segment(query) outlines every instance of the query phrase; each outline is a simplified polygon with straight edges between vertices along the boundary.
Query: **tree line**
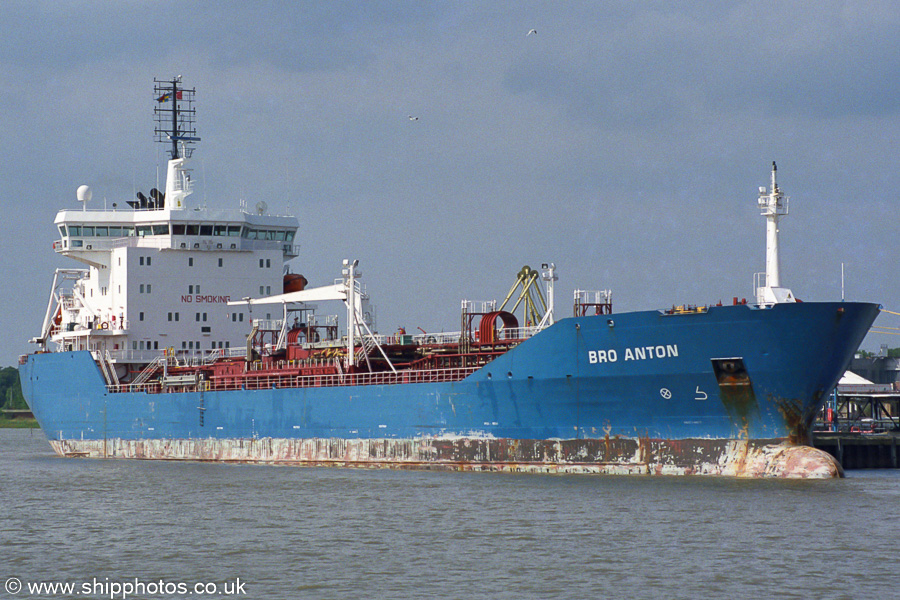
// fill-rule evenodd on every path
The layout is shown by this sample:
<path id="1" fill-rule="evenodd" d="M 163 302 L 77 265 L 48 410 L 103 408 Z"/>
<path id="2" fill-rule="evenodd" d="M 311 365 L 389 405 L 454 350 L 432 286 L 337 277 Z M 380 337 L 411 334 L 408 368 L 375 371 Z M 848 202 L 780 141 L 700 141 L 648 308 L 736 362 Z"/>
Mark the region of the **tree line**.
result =
<path id="1" fill-rule="evenodd" d="M 28 407 L 23 396 L 17 369 L 13 367 L 7 367 L 0 370 L 0 408 L 11 409 L 27 409 Z"/>
<path id="2" fill-rule="evenodd" d="M 888 348 L 886 354 L 887 358 L 900 358 L 900 348 Z M 859 357 L 864 358 L 875 358 L 879 357 L 879 353 L 862 350 L 858 352 Z"/>

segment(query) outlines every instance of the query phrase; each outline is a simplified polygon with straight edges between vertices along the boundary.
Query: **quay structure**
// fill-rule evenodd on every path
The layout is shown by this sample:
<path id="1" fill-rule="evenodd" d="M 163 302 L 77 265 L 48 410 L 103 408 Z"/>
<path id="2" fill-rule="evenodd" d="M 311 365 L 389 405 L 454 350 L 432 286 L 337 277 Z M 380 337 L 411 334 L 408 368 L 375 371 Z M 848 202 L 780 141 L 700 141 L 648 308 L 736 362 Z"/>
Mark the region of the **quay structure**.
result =
<path id="1" fill-rule="evenodd" d="M 900 434 L 900 359 L 883 356 L 864 358 L 858 357 L 851 363 L 851 368 L 840 381 L 818 416 L 813 434 L 813 446 L 834 456 L 844 469 L 881 468 L 900 468 L 900 453 L 898 449 Z"/>

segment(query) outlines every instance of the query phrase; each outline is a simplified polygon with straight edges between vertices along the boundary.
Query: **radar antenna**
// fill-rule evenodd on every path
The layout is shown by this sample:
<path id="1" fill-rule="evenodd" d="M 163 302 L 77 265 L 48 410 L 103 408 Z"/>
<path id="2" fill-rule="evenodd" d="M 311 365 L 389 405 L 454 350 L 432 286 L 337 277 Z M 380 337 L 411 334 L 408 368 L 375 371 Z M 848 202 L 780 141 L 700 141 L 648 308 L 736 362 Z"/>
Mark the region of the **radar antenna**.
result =
<path id="1" fill-rule="evenodd" d="M 168 81 L 164 80 L 154 79 L 154 99 L 156 103 L 154 110 L 156 125 L 154 132 L 155 136 L 155 141 L 172 145 L 169 151 L 171 160 L 177 159 L 182 155 L 186 158 L 190 158 L 194 148 L 190 145 L 201 140 L 196 136 L 195 121 L 196 110 L 193 106 L 195 92 L 194 88 L 185 88 L 181 86 L 181 75 Z"/>

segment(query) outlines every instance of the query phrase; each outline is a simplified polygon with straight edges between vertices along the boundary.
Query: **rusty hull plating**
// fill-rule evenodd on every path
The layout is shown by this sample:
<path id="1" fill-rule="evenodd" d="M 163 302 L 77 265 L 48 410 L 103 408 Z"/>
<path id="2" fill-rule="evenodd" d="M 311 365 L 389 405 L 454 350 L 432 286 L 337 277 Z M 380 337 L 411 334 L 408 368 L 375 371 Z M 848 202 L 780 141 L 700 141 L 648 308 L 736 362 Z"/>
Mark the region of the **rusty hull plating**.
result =
<path id="1" fill-rule="evenodd" d="M 205 461 L 278 465 L 413 469 L 424 470 L 632 475 L 713 475 L 739 477 L 812 478 L 835 478 L 843 475 L 840 465 L 831 455 L 814 448 L 770 440 L 718 440 L 712 439 L 668 440 L 617 437 L 601 439 L 530 440 L 471 438 L 369 439 L 261 439 L 50 440 L 51 445 L 59 456 L 74 457 Z"/>
<path id="2" fill-rule="evenodd" d="M 460 378 L 406 383 L 374 380 L 368 384 L 294 385 L 303 378 L 225 390 L 195 380 L 200 389 L 126 390 L 105 383 L 94 357 L 87 351 L 29 354 L 20 366 L 24 394 L 57 453 L 67 456 L 421 469 L 579 473 L 717 475 L 740 477 L 838 477 L 842 470 L 828 454 L 803 446 L 811 416 L 839 377 L 879 309 L 869 304 L 803 303 L 756 310 L 742 306 L 713 308 L 701 314 L 667 315 L 655 311 L 618 314 L 614 327 L 598 317 L 569 318 L 557 323 Z M 670 348 L 642 359 L 635 348 Z M 248 383 L 257 371 L 247 370 L 243 382 Z"/>

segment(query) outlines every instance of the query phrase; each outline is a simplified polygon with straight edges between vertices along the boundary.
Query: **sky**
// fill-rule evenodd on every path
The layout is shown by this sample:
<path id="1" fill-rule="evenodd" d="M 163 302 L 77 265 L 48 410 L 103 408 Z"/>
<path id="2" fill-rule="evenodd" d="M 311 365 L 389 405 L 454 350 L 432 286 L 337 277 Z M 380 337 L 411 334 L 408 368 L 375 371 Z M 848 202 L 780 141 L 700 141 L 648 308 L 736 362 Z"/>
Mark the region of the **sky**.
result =
<path id="1" fill-rule="evenodd" d="M 758 187 L 769 185 L 771 162 L 777 160 L 779 185 L 790 198 L 790 213 L 781 223 L 781 282 L 805 301 L 840 300 L 848 300 L 871 301 L 900 313 L 897 221 L 900 186 L 900 7 L 894 2 L 614 2 L 378 2 L 260 2 L 9 0 L 0 3 L 1 135 L 7 150 L 0 164 L 0 314 L 0 366 L 13 365 L 40 331 L 55 268 L 82 266 L 53 252 L 55 212 L 76 207 L 75 189 L 90 184 L 95 202 L 119 203 L 154 185 L 166 149 L 153 141 L 153 79 L 179 76 L 196 91 L 198 147 L 194 154 L 195 202 L 228 209 L 265 200 L 271 213 L 298 216 L 300 255 L 289 266 L 320 286 L 339 276 L 342 258 L 358 259 L 382 331 L 459 331 L 460 300 L 503 300 L 522 266 L 553 262 L 557 266 L 556 314 L 570 314 L 572 289 L 611 289 L 615 312 L 753 298 L 753 275 L 765 270 L 765 222 L 757 206 Z M 889 333 L 870 333 L 862 348 L 900 345 Z M 875 325 L 900 328 L 900 316 L 882 313 Z"/>

